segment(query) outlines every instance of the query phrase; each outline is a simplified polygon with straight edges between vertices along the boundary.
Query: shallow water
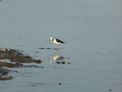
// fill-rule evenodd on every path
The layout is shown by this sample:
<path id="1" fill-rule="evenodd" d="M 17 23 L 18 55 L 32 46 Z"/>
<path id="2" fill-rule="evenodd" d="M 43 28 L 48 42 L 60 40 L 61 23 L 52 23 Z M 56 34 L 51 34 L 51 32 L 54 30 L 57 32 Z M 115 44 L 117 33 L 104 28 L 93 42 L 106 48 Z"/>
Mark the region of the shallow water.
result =
<path id="1" fill-rule="evenodd" d="M 17 69 L 13 69 L 13 71 L 18 70 L 18 73 L 14 72 L 10 73 L 15 76 L 13 80 L 5 81 L 0 81 L 0 88 L 1 92 L 32 92 L 36 91 L 51 92 L 76 92 L 74 91 L 81 92 L 121 92 L 122 88 L 122 66 L 121 68 L 122 62 L 121 63 L 122 57 L 121 58 L 122 53 L 122 30 L 121 32 L 122 26 L 122 0 L 1 0 L 0 5 L 0 47 L 17 49 L 22 50 L 26 53 L 34 57 L 34 58 L 41 59 L 43 63 L 36 66 L 41 66 L 37 68 L 35 67 L 30 68 L 26 67 Z M 54 46 L 48 42 L 48 37 L 53 36 L 61 39 L 67 43 L 62 46 L 63 50 L 61 51 L 44 49 L 44 50 L 38 48 L 54 48 Z M 70 62 L 72 64 L 50 64 L 49 60 L 53 55 L 57 55 L 67 57 L 66 61 Z M 61 83 L 63 85 L 58 85 Z"/>

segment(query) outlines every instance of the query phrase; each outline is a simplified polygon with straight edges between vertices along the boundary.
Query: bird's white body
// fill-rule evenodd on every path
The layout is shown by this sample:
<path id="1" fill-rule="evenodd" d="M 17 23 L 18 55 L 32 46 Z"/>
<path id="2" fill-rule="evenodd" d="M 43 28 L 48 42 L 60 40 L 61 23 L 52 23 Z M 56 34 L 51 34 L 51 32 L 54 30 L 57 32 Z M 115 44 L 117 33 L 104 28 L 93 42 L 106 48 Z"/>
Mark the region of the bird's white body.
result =
<path id="1" fill-rule="evenodd" d="M 60 45 L 62 43 L 57 42 L 55 38 L 53 42 L 53 43 L 57 45 Z"/>

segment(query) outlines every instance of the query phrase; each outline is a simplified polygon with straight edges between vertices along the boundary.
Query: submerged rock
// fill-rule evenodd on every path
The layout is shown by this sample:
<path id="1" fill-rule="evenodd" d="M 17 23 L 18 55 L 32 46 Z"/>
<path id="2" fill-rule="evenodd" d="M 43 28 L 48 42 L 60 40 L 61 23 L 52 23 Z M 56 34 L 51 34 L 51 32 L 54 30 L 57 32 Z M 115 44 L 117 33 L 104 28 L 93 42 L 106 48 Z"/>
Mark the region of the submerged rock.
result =
<path id="1" fill-rule="evenodd" d="M 0 67 L 10 67 L 8 68 L 17 67 L 22 67 L 23 65 L 24 64 L 18 63 L 14 63 L 16 64 L 4 62 L 0 62 Z"/>
<path id="2" fill-rule="evenodd" d="M 8 80 L 13 79 L 13 77 L 8 75 L 10 71 L 11 70 L 9 70 L 5 68 L 0 68 L 0 80 Z"/>
<path id="3" fill-rule="evenodd" d="M 8 75 L 7 74 L 11 71 L 5 68 L 1 68 L 0 66 L 0 76 Z"/>
<path id="4" fill-rule="evenodd" d="M 58 85 L 62 85 L 62 83 L 58 83 Z"/>

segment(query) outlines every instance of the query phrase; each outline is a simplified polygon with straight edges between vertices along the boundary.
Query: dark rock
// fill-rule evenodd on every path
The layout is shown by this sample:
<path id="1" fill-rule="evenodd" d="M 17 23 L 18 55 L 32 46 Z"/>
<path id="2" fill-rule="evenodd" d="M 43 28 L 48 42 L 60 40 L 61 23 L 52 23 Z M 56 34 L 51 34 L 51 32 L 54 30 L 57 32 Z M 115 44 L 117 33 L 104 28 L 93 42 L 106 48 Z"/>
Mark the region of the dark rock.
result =
<path id="1" fill-rule="evenodd" d="M 41 49 L 46 49 L 44 48 L 38 48 Z"/>
<path id="2" fill-rule="evenodd" d="M 40 60 L 33 60 L 33 62 L 38 63 L 42 63 L 42 61 Z"/>
<path id="3" fill-rule="evenodd" d="M 0 76 L 8 75 L 7 74 L 11 71 L 5 68 L 0 68 Z"/>
<path id="4" fill-rule="evenodd" d="M 42 68 L 40 66 L 34 65 L 24 65 L 24 67 L 33 68 Z"/>
<path id="5" fill-rule="evenodd" d="M 60 48 L 52 48 L 52 50 L 60 50 Z"/>
<path id="6" fill-rule="evenodd" d="M 57 64 L 70 64 L 70 62 L 67 62 L 64 61 L 60 62 L 54 62 Z"/>
<path id="7" fill-rule="evenodd" d="M 32 56 L 25 55 L 20 52 L 17 50 L 10 49 L 9 51 L 1 51 L 0 49 L 0 59 L 8 59 L 13 62 L 24 63 L 31 63 L 31 62 L 35 63 L 39 63 L 43 62 L 40 60 L 36 60 L 31 57 Z"/>
<path id="8" fill-rule="evenodd" d="M 58 83 L 58 85 L 62 85 L 62 83 Z"/>
<path id="9" fill-rule="evenodd" d="M 15 63 L 16 67 L 23 67 L 23 64 L 19 63 Z"/>
<path id="10" fill-rule="evenodd" d="M 11 71 L 5 68 L 0 68 L 0 80 L 9 80 L 14 78 L 12 76 L 8 76 L 8 73 Z"/>
<path id="11" fill-rule="evenodd" d="M 4 62 L 0 62 L 0 67 L 10 67 L 8 68 L 17 67 L 22 67 L 23 65 L 24 64 L 18 63 L 14 63 L 16 64 Z"/>
<path id="12" fill-rule="evenodd" d="M 52 48 L 47 48 L 45 49 L 50 50 Z"/>

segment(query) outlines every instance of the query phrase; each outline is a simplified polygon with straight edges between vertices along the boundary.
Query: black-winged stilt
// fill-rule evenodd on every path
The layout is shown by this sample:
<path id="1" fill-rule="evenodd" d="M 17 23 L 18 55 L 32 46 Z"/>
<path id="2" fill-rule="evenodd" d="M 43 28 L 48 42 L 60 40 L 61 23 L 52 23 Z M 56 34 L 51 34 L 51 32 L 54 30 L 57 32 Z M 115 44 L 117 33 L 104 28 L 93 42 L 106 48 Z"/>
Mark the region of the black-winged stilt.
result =
<path id="1" fill-rule="evenodd" d="M 57 50 L 61 48 L 59 46 L 62 44 L 66 43 L 61 40 L 56 38 L 50 37 L 49 39 L 52 44 L 53 44 L 58 48 L 56 48 Z M 58 46 L 58 47 L 57 47 L 57 46 Z"/>
<path id="2" fill-rule="evenodd" d="M 50 37 L 50 42 L 56 45 L 60 45 L 66 43 L 61 40 L 56 38 Z"/>

